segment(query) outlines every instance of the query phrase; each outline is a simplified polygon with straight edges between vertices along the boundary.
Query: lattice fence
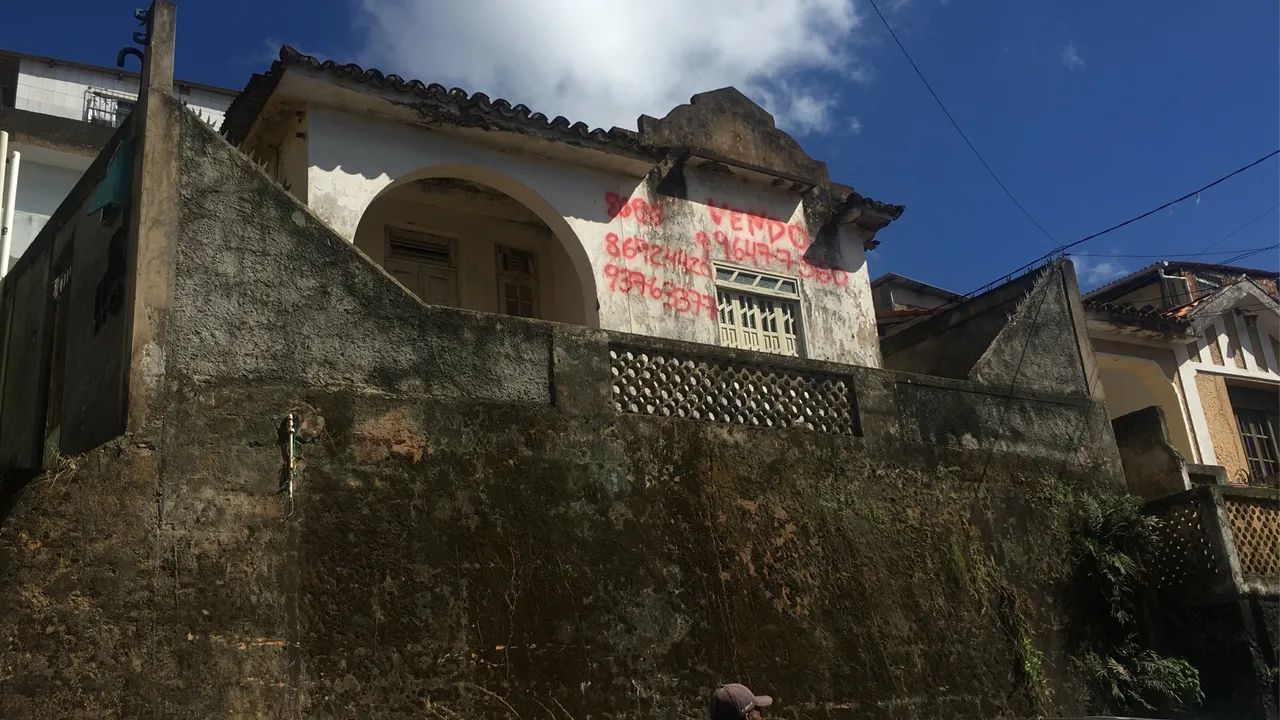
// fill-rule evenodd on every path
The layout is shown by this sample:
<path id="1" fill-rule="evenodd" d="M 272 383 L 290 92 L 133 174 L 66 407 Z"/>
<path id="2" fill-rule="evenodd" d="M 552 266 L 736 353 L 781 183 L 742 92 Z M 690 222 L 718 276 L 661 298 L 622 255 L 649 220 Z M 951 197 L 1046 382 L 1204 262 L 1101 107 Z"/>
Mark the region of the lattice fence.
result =
<path id="1" fill-rule="evenodd" d="M 1225 511 L 1230 523 L 1241 570 L 1246 579 L 1268 578 L 1274 581 L 1280 577 L 1280 505 L 1276 501 L 1258 498 L 1248 498 L 1228 495 L 1223 498 Z"/>
<path id="2" fill-rule="evenodd" d="M 743 364 L 710 357 L 626 347 L 611 347 L 613 401 L 617 411 L 764 427 L 798 427 L 831 434 L 854 435 L 859 433 L 853 384 L 849 378 L 836 375 L 813 374 L 764 364 Z"/>
<path id="3" fill-rule="evenodd" d="M 1211 578 L 1220 571 L 1213 553 L 1212 546 L 1206 534 L 1200 505 L 1189 498 L 1187 502 L 1169 506 L 1159 516 L 1161 523 L 1156 533 L 1152 559 L 1153 583 L 1162 588 L 1175 588 L 1191 581 L 1201 581 Z"/>

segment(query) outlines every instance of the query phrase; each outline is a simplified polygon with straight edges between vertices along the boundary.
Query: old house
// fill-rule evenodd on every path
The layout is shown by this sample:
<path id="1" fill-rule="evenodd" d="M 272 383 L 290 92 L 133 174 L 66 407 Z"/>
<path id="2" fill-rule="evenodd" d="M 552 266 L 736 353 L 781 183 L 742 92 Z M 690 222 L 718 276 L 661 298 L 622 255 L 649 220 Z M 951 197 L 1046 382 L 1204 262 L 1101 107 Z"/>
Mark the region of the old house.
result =
<path id="1" fill-rule="evenodd" d="M 732 87 L 701 94 L 661 118 L 641 117 L 638 130 L 593 130 L 498 99 L 312 58 L 286 47 L 268 73 L 254 76 L 227 112 L 223 129 L 227 139 L 261 162 L 272 176 L 339 233 L 428 303 L 809 358 L 876 366 L 880 363 L 864 253 L 876 245 L 876 235 L 903 211 L 829 179 L 825 164 L 810 157 L 760 108 Z M 665 202 L 656 203 L 653 188 L 660 188 Z"/>
<path id="2" fill-rule="evenodd" d="M 1161 408 L 1171 443 L 1192 467 L 1188 482 L 1273 483 L 1280 466 L 1280 455 L 1277 451 L 1277 413 L 1280 406 L 1280 370 L 1277 340 L 1280 335 L 1280 300 L 1275 272 L 1191 262 L 1158 262 L 1085 294 L 1088 326 L 1111 415 L 1114 419 L 1152 405 Z M 1181 487 L 1133 488 L 1150 498 L 1185 488 Z"/>
<path id="3" fill-rule="evenodd" d="M 92 161 L 136 103 L 138 92 L 138 73 L 126 70 L 0 49 L 0 130 L 10 133 L 9 150 L 22 153 L 10 263 L 16 262 Z M 193 111 L 215 127 L 235 94 L 225 89 L 189 81 L 177 81 L 176 93 Z"/>
<path id="4" fill-rule="evenodd" d="M 1062 546 L 1075 532 L 1073 498 L 1117 493 L 1125 486 L 1071 267 L 1060 261 L 920 321 L 878 343 L 864 254 L 901 210 L 838 184 L 758 106 L 732 88 L 703 94 L 633 129 L 592 130 L 482 96 L 285 53 L 233 101 L 220 136 L 182 104 L 171 77 L 175 6 L 153 4 L 139 101 L 0 287 L 0 718 L 17 720 L 62 716 L 195 718 L 514 717 L 687 717 L 702 711 L 708 691 L 731 677 L 771 691 L 794 717 L 974 718 L 1082 715 L 1090 691 L 1065 632 L 1094 622 L 1064 600 L 1077 575 Z"/>

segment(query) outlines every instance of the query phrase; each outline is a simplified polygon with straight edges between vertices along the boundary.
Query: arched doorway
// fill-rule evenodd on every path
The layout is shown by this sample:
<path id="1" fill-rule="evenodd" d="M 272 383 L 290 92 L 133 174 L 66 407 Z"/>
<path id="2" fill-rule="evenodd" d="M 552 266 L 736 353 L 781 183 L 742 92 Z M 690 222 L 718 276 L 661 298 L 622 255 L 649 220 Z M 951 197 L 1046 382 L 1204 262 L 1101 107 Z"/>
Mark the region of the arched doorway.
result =
<path id="1" fill-rule="evenodd" d="M 362 216 L 355 234 L 355 244 L 427 303 L 591 326 L 599 325 L 594 282 L 586 252 L 563 218 L 537 195 L 513 180 L 475 168 L 428 168 L 395 181 L 374 198 Z"/>
<path id="2" fill-rule="evenodd" d="M 1188 462 L 1196 462 L 1196 456 L 1193 451 L 1186 416 L 1172 380 L 1154 360 L 1102 353 L 1096 353 L 1097 365 L 1105 396 L 1105 403 L 1111 420 L 1156 404 L 1163 410 L 1170 442 Z"/>

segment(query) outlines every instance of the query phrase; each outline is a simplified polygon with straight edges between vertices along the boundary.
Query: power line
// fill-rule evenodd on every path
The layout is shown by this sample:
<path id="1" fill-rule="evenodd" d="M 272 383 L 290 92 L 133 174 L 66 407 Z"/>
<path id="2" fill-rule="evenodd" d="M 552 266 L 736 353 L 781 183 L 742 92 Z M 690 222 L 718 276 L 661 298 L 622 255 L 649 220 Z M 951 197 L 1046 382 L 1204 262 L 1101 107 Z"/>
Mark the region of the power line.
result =
<path id="1" fill-rule="evenodd" d="M 1134 223 L 1178 203 L 1186 200 L 1260 164 L 1265 161 L 1280 154 L 1279 148 L 1203 186 L 1152 209 L 1104 229 L 1067 244 L 1061 245 L 1012 271 L 1001 277 L 1005 278 L 1019 274 L 1052 257 L 1060 255 L 1066 250 Z M 988 288 L 990 284 L 970 292 L 965 296 L 971 296 Z"/>
<path id="2" fill-rule="evenodd" d="M 1232 263 L 1257 254 L 1267 250 L 1275 249 L 1275 246 L 1269 246 L 1267 247 L 1261 248 L 1245 252 L 1224 260 L 1219 264 L 1228 265 Z"/>
<path id="3" fill-rule="evenodd" d="M 1171 258 L 1200 257 L 1214 255 L 1227 255 L 1235 253 L 1261 251 L 1277 247 L 1272 245 L 1259 248 L 1224 250 L 1209 252 L 1174 254 L 1144 255 L 1126 254 L 1090 253 L 1068 253 L 1072 257 L 1088 257 L 1130 259 L 1148 259 Z"/>
<path id="4" fill-rule="evenodd" d="M 1201 252 L 1207 251 L 1211 248 L 1215 247 L 1224 241 L 1230 238 L 1264 218 L 1271 213 L 1280 208 L 1279 202 L 1266 211 L 1231 231 L 1209 245 L 1202 248 Z"/>
<path id="5" fill-rule="evenodd" d="M 886 29 L 923 84 L 951 124 L 977 159 L 1000 188 L 1030 222 L 1036 226 L 1050 241 L 1056 244 L 1059 242 L 1021 203 L 998 176 L 967 136 L 928 81 L 892 28 L 874 0 L 868 0 Z"/>

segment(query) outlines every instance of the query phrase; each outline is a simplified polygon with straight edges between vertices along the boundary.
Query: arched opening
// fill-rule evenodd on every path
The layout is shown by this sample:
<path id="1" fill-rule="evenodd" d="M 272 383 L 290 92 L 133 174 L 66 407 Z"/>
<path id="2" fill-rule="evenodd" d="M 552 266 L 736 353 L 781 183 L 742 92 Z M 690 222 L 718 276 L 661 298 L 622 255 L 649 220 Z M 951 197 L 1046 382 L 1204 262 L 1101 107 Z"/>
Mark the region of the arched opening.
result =
<path id="1" fill-rule="evenodd" d="M 1156 362 L 1148 359 L 1098 353 L 1097 362 L 1110 420 L 1156 404 L 1163 410 L 1170 442 L 1189 463 L 1195 461 L 1184 411 L 1171 379 L 1167 377 Z"/>
<path id="2" fill-rule="evenodd" d="M 355 236 L 355 244 L 424 301 L 434 304 L 591 326 L 599 325 L 593 277 L 584 249 L 563 218 L 536 194 L 511 179 L 472 167 L 427 168 L 395 181 L 374 198 L 361 217 Z"/>

